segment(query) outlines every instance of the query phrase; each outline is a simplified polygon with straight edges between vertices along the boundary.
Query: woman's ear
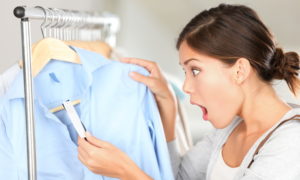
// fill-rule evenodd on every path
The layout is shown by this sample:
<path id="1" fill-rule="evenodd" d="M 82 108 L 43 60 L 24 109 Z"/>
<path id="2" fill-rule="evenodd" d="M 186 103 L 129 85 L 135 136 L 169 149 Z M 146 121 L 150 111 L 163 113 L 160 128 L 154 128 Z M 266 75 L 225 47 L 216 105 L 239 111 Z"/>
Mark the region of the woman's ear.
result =
<path id="1" fill-rule="evenodd" d="M 242 84 L 248 77 L 250 73 L 251 69 L 251 65 L 248 59 L 244 58 L 239 58 L 236 62 L 233 67 L 233 75 L 235 80 L 237 84 Z"/>

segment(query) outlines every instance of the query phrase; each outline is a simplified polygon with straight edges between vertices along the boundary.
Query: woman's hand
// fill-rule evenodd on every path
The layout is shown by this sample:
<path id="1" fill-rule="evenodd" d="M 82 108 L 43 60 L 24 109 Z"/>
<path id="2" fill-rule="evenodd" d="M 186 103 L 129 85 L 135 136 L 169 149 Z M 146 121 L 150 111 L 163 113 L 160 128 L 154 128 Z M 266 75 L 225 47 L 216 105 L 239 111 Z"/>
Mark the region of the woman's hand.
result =
<path id="1" fill-rule="evenodd" d="M 93 172 L 99 174 L 110 177 L 118 178 L 122 180 L 151 180 L 151 178 L 141 171 L 137 165 L 123 152 L 116 147 L 109 143 L 98 139 L 88 133 L 87 134 L 87 140 L 78 137 L 78 156 L 79 160 Z"/>
<path id="2" fill-rule="evenodd" d="M 175 124 L 177 108 L 176 99 L 169 87 L 167 82 L 160 70 L 160 69 L 156 63 L 151 61 L 141 59 L 131 58 L 123 58 L 121 61 L 125 63 L 129 63 L 138 65 L 143 67 L 150 72 L 150 76 L 145 76 L 136 72 L 131 72 L 130 75 L 133 79 L 144 84 L 149 87 L 152 92 L 153 92 L 159 109 L 166 138 L 168 142 L 175 139 Z"/>
<path id="3" fill-rule="evenodd" d="M 169 99 L 173 99 L 173 95 L 168 86 L 168 84 L 166 80 L 163 76 L 158 65 L 154 62 L 146 60 L 133 58 L 123 58 L 121 61 L 125 63 L 129 63 L 138 65 L 143 67 L 147 70 L 148 70 L 150 74 L 149 76 L 145 76 L 135 72 L 130 73 L 130 76 L 135 80 L 144 84 L 149 87 L 154 94 L 157 101 L 163 101 Z"/>

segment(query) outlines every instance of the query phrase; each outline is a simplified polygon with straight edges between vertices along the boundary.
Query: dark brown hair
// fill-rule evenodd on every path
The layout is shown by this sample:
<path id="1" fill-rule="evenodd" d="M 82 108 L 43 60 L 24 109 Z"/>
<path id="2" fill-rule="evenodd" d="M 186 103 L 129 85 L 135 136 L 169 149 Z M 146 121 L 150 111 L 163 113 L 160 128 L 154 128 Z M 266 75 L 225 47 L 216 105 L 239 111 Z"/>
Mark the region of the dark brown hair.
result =
<path id="1" fill-rule="evenodd" d="M 256 71 L 261 79 L 266 82 L 270 82 L 274 79 L 282 79 L 286 81 L 291 91 L 296 95 L 296 91 L 300 86 L 300 80 L 297 78 L 299 69 L 299 55 L 294 52 L 290 52 L 284 53 L 282 49 L 277 47 L 275 43 L 272 35 L 266 26 L 262 22 L 254 10 L 243 5 L 236 5 L 220 4 L 219 6 L 203 11 L 192 19 L 184 28 L 180 34 L 177 43 L 177 48 L 178 50 L 183 41 L 187 42 L 188 46 L 200 53 L 203 53 L 216 58 L 229 65 L 233 65 L 237 59 L 242 57 L 248 59 L 251 65 Z"/>

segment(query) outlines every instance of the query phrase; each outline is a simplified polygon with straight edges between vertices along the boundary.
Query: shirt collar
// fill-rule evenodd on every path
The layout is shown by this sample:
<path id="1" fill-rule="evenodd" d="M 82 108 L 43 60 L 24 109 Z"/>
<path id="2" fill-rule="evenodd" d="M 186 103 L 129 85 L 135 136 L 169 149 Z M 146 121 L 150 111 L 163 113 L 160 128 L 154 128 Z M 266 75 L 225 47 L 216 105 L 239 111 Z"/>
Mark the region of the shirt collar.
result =
<path id="1" fill-rule="evenodd" d="M 77 47 L 71 46 L 69 47 L 74 50 L 79 56 L 82 66 L 88 77 L 88 85 L 91 85 L 93 78 L 92 73 L 103 66 L 111 62 L 111 61 L 107 59 L 103 56 L 97 53 L 83 49 Z M 23 69 L 22 69 L 15 79 L 11 86 L 7 92 L 6 96 L 9 100 L 12 99 L 24 98 L 24 90 L 23 73 Z M 46 65 L 47 66 L 43 68 L 45 68 L 48 66 Z"/>

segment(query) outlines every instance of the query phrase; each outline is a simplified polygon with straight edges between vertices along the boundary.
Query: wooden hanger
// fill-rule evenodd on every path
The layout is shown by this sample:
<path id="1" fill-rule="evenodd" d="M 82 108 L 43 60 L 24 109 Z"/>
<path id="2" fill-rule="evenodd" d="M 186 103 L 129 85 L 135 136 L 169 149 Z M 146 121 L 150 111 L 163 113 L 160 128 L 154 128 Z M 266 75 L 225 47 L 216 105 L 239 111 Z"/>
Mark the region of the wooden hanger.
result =
<path id="1" fill-rule="evenodd" d="M 51 38 L 46 38 L 41 40 L 34 45 L 32 49 L 32 72 L 34 77 L 40 72 L 49 61 L 53 59 L 72 63 L 81 64 L 81 62 L 79 57 L 75 51 L 73 50 L 67 45 L 62 41 L 57 39 Z"/>
<path id="2" fill-rule="evenodd" d="M 69 46 L 62 41 L 57 39 L 51 38 L 45 38 L 33 44 L 32 49 L 32 74 L 34 78 L 46 65 L 49 61 L 54 59 L 56 60 L 68 62 L 72 63 L 81 64 L 80 58 L 79 57 L 76 52 L 72 50 Z M 23 67 L 23 63 L 21 60 L 19 63 L 20 67 Z"/>
<path id="3" fill-rule="evenodd" d="M 112 48 L 106 43 L 102 41 L 80 41 L 76 40 L 78 41 L 65 41 L 66 44 L 81 48 L 91 51 L 95 52 L 102 55 L 107 58 L 109 58 L 111 56 Z"/>
<path id="4" fill-rule="evenodd" d="M 50 110 L 51 113 L 54 113 L 60 111 L 64 109 L 64 108 L 61 104 L 61 106 L 56 107 Z M 78 104 L 80 104 L 80 100 L 75 100 L 71 102 L 70 103 L 74 106 Z"/>
<path id="5" fill-rule="evenodd" d="M 49 61 L 53 59 L 72 63 L 81 64 L 80 59 L 76 52 L 71 49 L 68 45 L 72 45 L 81 48 L 89 50 L 100 54 L 107 58 L 110 57 L 112 49 L 107 43 L 100 41 L 62 41 L 57 39 L 51 38 L 45 38 L 32 45 L 32 73 L 34 78 L 46 65 Z M 54 113 L 64 109 L 65 108 L 61 105 L 50 110 L 50 112 Z M 76 100 L 71 102 L 74 106 L 80 103 L 80 100 Z M 21 60 L 18 66 L 22 67 L 23 65 Z"/>
<path id="6" fill-rule="evenodd" d="M 68 62 L 72 63 L 81 64 L 80 58 L 79 57 L 75 51 L 73 50 L 66 44 L 62 41 L 57 39 L 51 38 L 46 38 L 39 41 L 32 46 L 32 74 L 34 78 L 45 66 L 46 66 L 49 61 L 54 59 L 56 60 Z M 50 110 L 51 113 L 56 112 L 64 109 L 63 106 L 59 106 Z M 73 105 L 80 103 L 80 99 L 72 102 Z M 23 67 L 22 63 L 19 63 L 20 67 Z"/>
<path id="7" fill-rule="evenodd" d="M 32 55 L 32 62 L 34 62 L 33 67 L 33 76 L 35 77 L 42 68 L 47 64 L 49 60 L 42 60 L 42 58 L 44 59 L 48 59 L 52 57 L 58 57 L 55 59 L 59 60 L 71 62 L 76 61 L 73 63 L 80 63 L 79 60 L 80 62 L 78 55 L 68 47 L 66 47 L 66 45 L 70 45 L 89 50 L 100 54 L 107 58 L 111 57 L 112 48 L 106 43 L 102 41 L 63 41 L 51 38 L 47 38 L 33 44 L 32 47 L 33 54 Z M 19 60 L 19 65 L 22 69 L 23 65 L 23 62 Z M 40 49 L 49 49 L 44 51 L 40 51 Z M 38 57 L 41 52 L 43 57 Z M 74 57 L 76 56 L 75 60 L 74 61 Z M 35 59 L 39 59 L 40 60 L 35 60 Z M 56 50 L 59 49 L 58 51 Z M 51 58 L 54 59 L 56 58 Z"/>

